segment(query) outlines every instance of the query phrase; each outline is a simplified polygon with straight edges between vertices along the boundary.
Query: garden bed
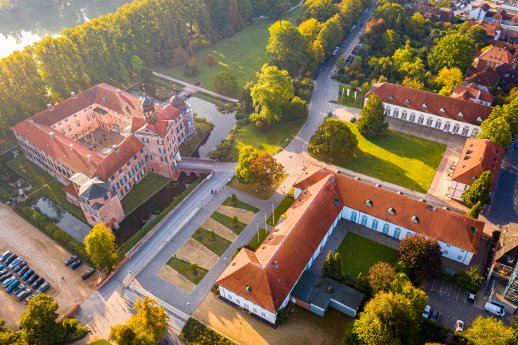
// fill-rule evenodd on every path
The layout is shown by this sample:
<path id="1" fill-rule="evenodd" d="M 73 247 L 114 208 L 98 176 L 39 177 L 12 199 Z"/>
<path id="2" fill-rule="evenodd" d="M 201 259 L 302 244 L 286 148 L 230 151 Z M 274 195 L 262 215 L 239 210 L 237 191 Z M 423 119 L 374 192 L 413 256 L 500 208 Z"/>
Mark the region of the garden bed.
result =
<path id="1" fill-rule="evenodd" d="M 202 228 L 198 228 L 192 237 L 194 239 L 213 252 L 218 256 L 222 256 L 226 249 L 233 243 L 221 237 L 214 232 L 211 232 L 207 230 Z"/>
<path id="2" fill-rule="evenodd" d="M 232 218 L 220 213 L 216 211 L 211 215 L 211 219 L 212 218 L 237 234 L 240 234 L 246 226 L 247 224 L 243 223 L 238 220 L 237 221 L 237 222 Z"/>
<path id="3" fill-rule="evenodd" d="M 186 278 L 195 284 L 197 284 L 201 281 L 208 271 L 205 269 L 196 265 L 194 265 L 186 261 L 173 257 L 167 262 L 169 266 Z"/>

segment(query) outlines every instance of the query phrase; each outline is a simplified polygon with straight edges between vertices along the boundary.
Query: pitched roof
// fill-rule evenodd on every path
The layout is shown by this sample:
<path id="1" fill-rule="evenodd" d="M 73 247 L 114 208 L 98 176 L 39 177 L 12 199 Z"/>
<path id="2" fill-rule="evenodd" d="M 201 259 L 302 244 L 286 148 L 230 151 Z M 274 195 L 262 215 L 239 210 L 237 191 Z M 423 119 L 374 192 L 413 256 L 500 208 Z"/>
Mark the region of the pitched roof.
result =
<path id="1" fill-rule="evenodd" d="M 467 138 L 455 170 L 452 177 L 452 180 L 468 185 L 469 185 L 485 171 L 491 171 L 493 180 L 493 188 L 495 187 L 500 167 L 504 154 L 504 149 L 498 145 L 486 139 Z"/>
<path id="2" fill-rule="evenodd" d="M 504 226 L 501 235 L 499 242 L 497 245 L 497 250 L 495 254 L 495 261 L 514 267 L 518 259 L 518 224 L 513 223 Z"/>
<path id="3" fill-rule="evenodd" d="M 491 7 L 486 3 L 482 3 L 484 4 L 479 4 L 472 6 L 472 9 L 475 9 L 480 8 L 485 11 L 487 12 Z"/>
<path id="4" fill-rule="evenodd" d="M 475 102 L 471 99 L 481 100 L 489 103 L 493 103 L 494 99 L 493 95 L 486 91 L 480 90 L 477 87 L 475 83 L 471 83 L 467 85 L 463 85 L 457 84 L 453 90 L 451 97 L 465 100 Z"/>
<path id="5" fill-rule="evenodd" d="M 400 85 L 385 82 L 383 83 L 376 83 L 366 95 L 367 98 L 371 93 L 377 94 L 383 102 L 418 111 L 446 118 L 457 121 L 480 125 L 481 121 L 478 121 L 479 117 L 483 120 L 489 116 L 493 108 L 491 107 L 472 102 L 441 95 L 430 92 L 407 87 Z"/>
<path id="6" fill-rule="evenodd" d="M 217 284 L 274 313 L 275 313 L 291 291 L 332 224 L 336 219 L 345 205 L 420 233 L 475 253 L 483 231 L 484 223 L 442 208 L 433 206 L 407 196 L 398 194 L 353 178 L 335 173 L 316 171 L 313 175 L 303 177 L 296 186 L 307 186 L 287 212 L 286 219 L 273 229 L 255 253 L 243 248 L 218 279 Z M 395 215 L 387 214 L 388 208 L 395 208 Z M 418 224 L 411 220 L 412 216 L 418 217 Z M 371 200 L 370 207 L 365 204 L 366 200 Z"/>
<path id="7" fill-rule="evenodd" d="M 109 178 L 134 155 L 140 151 L 144 146 L 144 144 L 134 136 L 130 135 L 117 145 L 116 149 L 113 150 L 100 162 L 92 176 L 98 176 L 105 180 Z"/>
<path id="8" fill-rule="evenodd" d="M 475 83 L 486 87 L 491 88 L 497 85 L 500 80 L 500 75 L 492 68 L 486 65 L 483 69 L 475 70 L 468 71 L 464 79 L 465 81 Z"/>
<path id="9" fill-rule="evenodd" d="M 500 24 L 496 22 L 490 22 L 482 20 L 471 20 L 470 22 L 472 26 L 479 26 L 483 28 L 486 32 L 486 35 L 494 38 L 498 35 L 497 31 L 502 31 L 502 28 Z"/>
<path id="10" fill-rule="evenodd" d="M 483 61 L 490 62 L 498 64 L 510 64 L 514 61 L 514 56 L 504 47 L 493 46 L 488 49 L 481 53 L 482 54 L 478 57 L 480 62 L 482 59 Z"/>
<path id="11" fill-rule="evenodd" d="M 132 124 L 131 132 L 144 131 L 148 130 L 161 137 L 165 137 L 169 126 L 170 122 L 176 120 L 180 115 L 182 111 L 171 104 L 168 104 L 165 106 L 156 105 L 156 120 L 154 123 L 148 122 L 143 118 L 134 118 Z"/>

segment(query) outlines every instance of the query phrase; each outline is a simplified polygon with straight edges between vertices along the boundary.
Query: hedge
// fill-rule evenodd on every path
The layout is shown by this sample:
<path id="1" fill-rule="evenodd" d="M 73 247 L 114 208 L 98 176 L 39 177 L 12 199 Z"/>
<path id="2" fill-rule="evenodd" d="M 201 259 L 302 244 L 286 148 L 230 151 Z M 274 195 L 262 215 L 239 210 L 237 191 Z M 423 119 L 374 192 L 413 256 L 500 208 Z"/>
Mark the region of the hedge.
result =
<path id="1" fill-rule="evenodd" d="M 7 191 L 4 189 L 0 187 L 0 201 L 4 202 L 5 203 L 11 200 L 11 194 Z"/>
<path id="2" fill-rule="evenodd" d="M 180 334 L 180 338 L 185 341 L 189 345 L 235 345 L 237 344 L 216 332 L 193 318 L 189 318 L 181 333 Z"/>

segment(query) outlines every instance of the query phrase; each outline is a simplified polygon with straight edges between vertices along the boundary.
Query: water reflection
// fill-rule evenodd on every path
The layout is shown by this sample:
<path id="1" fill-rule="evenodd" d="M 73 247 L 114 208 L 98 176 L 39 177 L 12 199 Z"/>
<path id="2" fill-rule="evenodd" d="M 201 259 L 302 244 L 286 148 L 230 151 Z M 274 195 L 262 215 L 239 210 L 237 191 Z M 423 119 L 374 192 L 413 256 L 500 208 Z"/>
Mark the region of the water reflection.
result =
<path id="1" fill-rule="evenodd" d="M 5 12 L 0 10 L 0 58 L 9 55 L 13 50 L 18 50 L 39 40 L 46 35 L 57 36 L 61 29 L 73 27 L 106 13 L 113 12 L 122 5 L 131 2 L 131 0 L 71 0 L 64 3 L 58 3 L 51 5 L 38 8 L 22 8 Z"/>

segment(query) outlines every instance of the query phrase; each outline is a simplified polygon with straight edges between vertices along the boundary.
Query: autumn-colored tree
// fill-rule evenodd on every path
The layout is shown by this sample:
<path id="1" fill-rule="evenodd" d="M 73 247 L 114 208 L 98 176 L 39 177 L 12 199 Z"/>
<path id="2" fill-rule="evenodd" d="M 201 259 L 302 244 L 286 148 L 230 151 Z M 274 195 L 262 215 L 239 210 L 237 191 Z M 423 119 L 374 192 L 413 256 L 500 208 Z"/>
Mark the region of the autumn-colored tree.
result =
<path id="1" fill-rule="evenodd" d="M 105 223 L 101 223 L 94 226 L 89 233 L 84 239 L 85 249 L 95 267 L 102 269 L 111 270 L 114 266 L 118 258 L 115 247 L 115 237 L 111 229 Z"/>
<path id="2" fill-rule="evenodd" d="M 370 267 L 368 277 L 370 285 L 374 293 L 382 291 L 390 291 L 391 283 L 396 279 L 397 275 L 395 268 L 391 265 L 385 262 L 379 262 Z"/>
<path id="3" fill-rule="evenodd" d="M 249 168 L 250 173 L 252 181 L 259 184 L 263 186 L 270 186 L 277 182 L 281 180 L 284 175 L 285 171 L 282 164 L 278 163 L 276 159 L 270 155 L 266 153 L 262 153 L 250 163 Z"/>
<path id="4" fill-rule="evenodd" d="M 451 68 L 443 67 L 439 72 L 437 76 L 434 80 L 436 83 L 442 86 L 441 91 L 440 89 L 439 94 L 449 96 L 452 92 L 454 88 L 458 83 L 462 85 L 463 81 L 463 77 L 464 77 L 462 72 L 459 68 L 455 67 Z"/>
<path id="5" fill-rule="evenodd" d="M 216 60 L 213 54 L 208 54 L 207 57 L 207 64 L 208 66 L 212 66 L 215 65 L 216 61 Z"/>
<path id="6" fill-rule="evenodd" d="M 441 250 L 439 244 L 435 239 L 422 236 L 417 234 L 413 234 L 402 239 L 398 248 L 399 264 L 406 272 L 411 281 L 416 285 L 420 285 L 424 279 L 431 277 L 435 273 L 440 271 L 442 267 Z M 418 216 L 414 216 L 415 221 L 419 222 Z"/>

